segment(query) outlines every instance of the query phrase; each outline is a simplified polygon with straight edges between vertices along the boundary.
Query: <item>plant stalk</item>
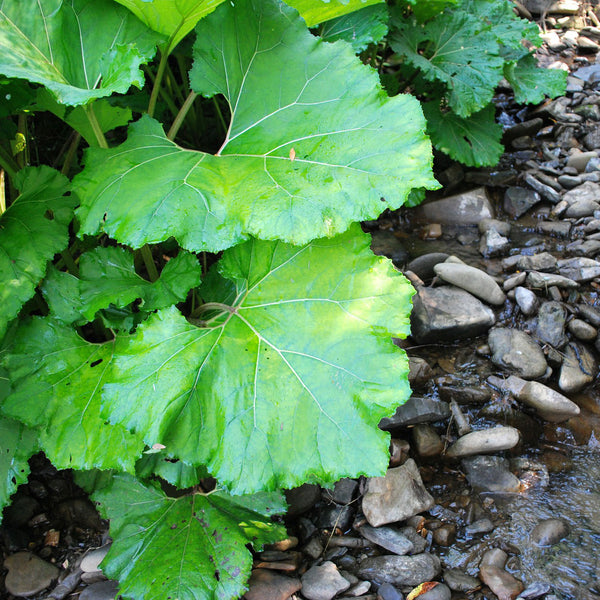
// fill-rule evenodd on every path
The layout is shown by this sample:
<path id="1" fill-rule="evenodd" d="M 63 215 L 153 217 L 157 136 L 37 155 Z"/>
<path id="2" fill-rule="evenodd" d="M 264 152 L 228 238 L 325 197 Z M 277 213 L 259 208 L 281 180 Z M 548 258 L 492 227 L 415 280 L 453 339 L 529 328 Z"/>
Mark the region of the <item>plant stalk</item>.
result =
<path id="1" fill-rule="evenodd" d="M 0 145 L 0 168 L 2 168 L 11 179 L 14 177 L 19 170 L 19 166 L 11 155 Z"/>
<path id="2" fill-rule="evenodd" d="M 148 106 L 147 112 L 150 117 L 153 117 L 156 107 L 159 92 L 166 67 L 168 58 L 168 50 L 168 45 L 159 50 L 161 57 L 154 82 Z"/>
<path id="3" fill-rule="evenodd" d="M 192 106 L 195 100 L 198 95 L 196 92 L 191 91 L 178 113 L 174 121 L 169 130 L 167 136 L 169 140 L 173 141 L 177 134 L 185 118 Z"/>
<path id="4" fill-rule="evenodd" d="M 65 156 L 64 162 L 61 171 L 62 174 L 67 175 L 69 171 L 74 158 L 76 154 L 77 149 L 81 139 L 81 134 L 75 132 Z"/>
<path id="5" fill-rule="evenodd" d="M 106 139 L 99 123 L 95 114 L 92 102 L 84 106 L 85 111 L 98 143 L 101 148 L 109 149 L 109 147 Z"/>
<path id="6" fill-rule="evenodd" d="M 6 202 L 5 181 L 5 171 L 0 168 L 0 217 L 6 210 Z"/>
<path id="7" fill-rule="evenodd" d="M 156 281 L 159 277 L 159 275 L 153 258 L 151 249 L 149 245 L 145 244 L 141 249 L 141 254 L 149 277 L 152 282 Z"/>

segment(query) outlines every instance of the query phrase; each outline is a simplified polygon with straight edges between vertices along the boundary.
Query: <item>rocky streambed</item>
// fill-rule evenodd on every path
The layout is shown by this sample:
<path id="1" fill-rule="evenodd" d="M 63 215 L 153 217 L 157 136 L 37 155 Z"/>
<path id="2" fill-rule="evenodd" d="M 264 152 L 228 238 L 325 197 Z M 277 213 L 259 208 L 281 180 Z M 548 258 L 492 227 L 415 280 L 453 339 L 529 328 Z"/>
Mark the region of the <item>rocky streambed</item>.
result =
<path id="1" fill-rule="evenodd" d="M 331 491 L 308 485 L 289 492 L 288 540 L 257 555 L 247 600 L 324 600 L 339 599 L 392 600 L 406 597 L 424 600 L 501 599 L 591 600 L 600 597 L 600 393 L 598 382 L 600 342 L 600 100 L 600 25 L 580 2 L 558 2 L 560 13 L 548 12 L 546 43 L 539 56 L 545 65 L 570 70 L 568 94 L 536 108 L 514 107 L 508 89 L 496 98 L 507 151 L 497 168 L 472 170 L 438 159 L 437 174 L 444 187 L 420 207 L 385 215 L 364 227 L 373 234 L 373 251 L 390 257 L 416 287 L 411 338 L 396 343 L 408 350 L 413 397 L 380 425 L 391 434 L 391 462 L 386 477 L 339 481 Z M 29 484 L 20 488 L 2 524 L 0 541 L 5 559 L 0 581 L 0 596 L 92 600 L 111 600 L 117 593 L 116 583 L 105 580 L 99 565 L 110 544 L 106 526 L 66 473 L 57 473 L 41 457 L 35 458 Z M 519 9 L 544 12 L 548 3 L 524 2 Z"/>

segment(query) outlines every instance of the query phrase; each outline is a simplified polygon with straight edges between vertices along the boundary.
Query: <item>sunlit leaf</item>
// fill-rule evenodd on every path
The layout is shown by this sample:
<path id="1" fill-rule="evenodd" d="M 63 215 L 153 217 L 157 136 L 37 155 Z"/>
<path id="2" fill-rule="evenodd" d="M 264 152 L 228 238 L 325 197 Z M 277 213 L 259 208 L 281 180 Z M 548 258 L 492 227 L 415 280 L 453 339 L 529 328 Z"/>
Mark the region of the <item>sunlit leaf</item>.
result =
<path id="1" fill-rule="evenodd" d="M 323 23 L 320 32 L 321 38 L 331 43 L 340 39 L 350 43 L 355 52 L 359 53 L 372 43 L 377 43 L 384 37 L 388 30 L 388 10 L 386 4 L 376 4 Z"/>
<path id="2" fill-rule="evenodd" d="M 384 0 L 289 0 L 285 3 L 296 9 L 300 14 L 309 28 L 325 21 L 333 19 L 371 5 L 384 2 Z"/>
<path id="3" fill-rule="evenodd" d="M 567 78 L 567 72 L 562 70 L 542 68 L 538 67 L 534 55 L 529 55 L 514 63 L 510 63 L 505 66 L 504 73 L 514 91 L 516 103 L 530 103 L 535 104 L 540 103 L 547 97 L 553 98 L 565 94 Z"/>

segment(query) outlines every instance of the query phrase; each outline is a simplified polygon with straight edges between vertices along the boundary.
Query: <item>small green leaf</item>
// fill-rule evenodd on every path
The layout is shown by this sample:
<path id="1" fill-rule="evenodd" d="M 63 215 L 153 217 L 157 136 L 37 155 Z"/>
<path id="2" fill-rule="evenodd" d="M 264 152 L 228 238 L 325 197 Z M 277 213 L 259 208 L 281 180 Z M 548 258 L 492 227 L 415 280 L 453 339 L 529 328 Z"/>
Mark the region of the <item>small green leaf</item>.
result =
<path id="1" fill-rule="evenodd" d="M 186 35 L 193 29 L 197 22 L 215 9 L 223 0 L 167 0 L 115 0 L 126 7 L 151 29 L 164 35 L 169 41 L 165 51 L 168 55 Z"/>
<path id="2" fill-rule="evenodd" d="M 148 29 L 124 8 L 109 0 L 4 0 L 0 5 L 0 73 L 42 84 L 52 91 L 61 103 L 71 105 L 85 104 L 92 99 L 110 95 L 115 92 L 125 93 L 132 84 L 142 88 L 144 77 L 138 66 L 149 61 L 155 55 L 155 46 L 162 38 Z"/>
<path id="3" fill-rule="evenodd" d="M 45 274 L 48 261 L 52 259 L 56 253 L 64 249 L 68 242 L 68 228 L 77 200 L 72 196 L 64 196 L 70 186 L 67 178 L 50 167 L 28 168 L 20 171 L 14 183 L 22 193 L 0 218 L 0 338 L 4 335 L 8 322 L 18 314 L 23 304 L 34 295 L 36 287 Z"/>
<path id="4" fill-rule="evenodd" d="M 350 43 L 357 54 L 363 51 L 369 44 L 379 42 L 386 34 L 388 30 L 388 10 L 386 5 L 376 4 L 323 23 L 320 32 L 321 38 L 328 42 L 334 42 L 341 39 Z"/>
<path id="5" fill-rule="evenodd" d="M 510 63 L 505 66 L 504 73 L 514 91 L 516 103 L 528 103 L 537 104 L 542 102 L 546 96 L 553 98 L 564 94 L 566 88 L 567 72 L 562 70 L 542 68 L 538 67 L 534 55 L 528 55 L 514 63 Z"/>
<path id="6" fill-rule="evenodd" d="M 3 510 L 9 502 L 10 497 L 16 490 L 19 485 L 25 483 L 29 474 L 28 459 L 39 450 L 36 432 L 28 428 L 21 423 L 0 416 L 0 523 L 2 522 Z"/>
<path id="7" fill-rule="evenodd" d="M 204 466 L 195 467 L 179 460 L 168 459 L 164 456 L 164 452 L 159 452 L 151 454 L 145 453 L 141 459 L 136 463 L 136 473 L 138 478 L 143 479 L 149 478 L 153 475 L 157 475 L 172 485 L 181 489 L 191 487 L 197 485 L 202 478 L 210 477 L 208 472 Z"/>
<path id="8" fill-rule="evenodd" d="M 204 299 L 228 304 L 230 309 L 204 315 L 208 326 L 199 328 L 189 323 L 176 309 L 160 311 L 139 327 L 131 343 L 120 351 L 113 382 L 106 386 L 103 401 L 108 419 L 138 432 L 150 447 L 157 442 L 166 446 L 165 452 L 192 465 L 204 464 L 219 481 L 237 493 L 249 493 L 264 489 L 291 488 L 307 480 L 330 484 L 347 475 L 379 475 L 388 465 L 387 437 L 376 425 L 409 397 L 406 356 L 391 343 L 390 335 L 403 336 L 408 333 L 408 310 L 413 289 L 387 260 L 372 255 L 369 238 L 355 225 L 350 231 L 333 239 L 321 239 L 303 247 L 253 240 L 224 252 L 219 275 L 215 272 L 201 289 Z"/>
<path id="9" fill-rule="evenodd" d="M 110 534 L 114 542 L 101 568 L 105 574 L 119 581 L 119 591 L 124 597 L 143 598 L 176 598 L 180 600 L 217 599 L 232 600 L 240 597 L 247 588 L 246 584 L 252 565 L 252 557 L 246 546 L 249 542 L 258 549 L 264 544 L 279 541 L 286 536 L 285 528 L 272 524 L 269 517 L 286 509 L 280 494 L 267 494 L 233 497 L 221 492 L 188 495 L 176 499 L 166 496 L 158 487 L 151 484 L 145 486 L 138 479 L 125 475 L 116 475 L 111 486 L 102 488 L 91 497 L 99 503 L 102 514 L 110 520 Z"/>
<path id="10" fill-rule="evenodd" d="M 40 446 L 57 468 L 100 469 L 112 468 L 133 472 L 135 462 L 143 450 L 142 441 L 120 427 L 108 424 L 100 416 L 100 391 L 109 374 L 116 341 L 99 344 L 88 343 L 77 335 L 75 331 L 51 319 L 38 317 L 22 324 L 15 337 L 15 342 L 4 362 L 11 378 L 13 392 L 4 400 L 3 409 L 5 414 L 39 429 Z"/>
<path id="11" fill-rule="evenodd" d="M 368 6 L 384 2 L 384 0 L 288 0 L 286 4 L 296 9 L 300 14 L 308 27 L 312 27 L 318 24 L 361 9 Z"/>
<path id="12" fill-rule="evenodd" d="M 431 151 L 418 101 L 403 94 L 390 99 L 380 87 L 376 71 L 362 64 L 347 44 L 329 44 L 310 34 L 296 12 L 275 0 L 265 0 L 255 5 L 251 0 L 223 4 L 198 24 L 191 86 L 206 96 L 222 93 L 227 97 L 233 114 L 226 141 L 216 156 L 181 148 L 166 138 L 159 123 L 145 117 L 131 127 L 127 142 L 111 150 L 91 149 L 87 154 L 85 170 L 76 178 L 76 189 L 83 202 L 80 210 L 81 234 L 104 231 L 118 241 L 136 248 L 174 236 L 187 250 L 219 251 L 252 236 L 303 244 L 316 237 L 330 236 L 345 230 L 351 222 L 377 217 L 386 208 L 398 208 L 413 187 L 438 187 L 431 173 Z M 123 198 L 135 198 L 135 204 L 123 202 Z"/>
<path id="13" fill-rule="evenodd" d="M 390 43 L 395 52 L 405 57 L 408 62 L 421 71 L 423 77 L 429 81 L 439 80 L 448 87 L 447 98 L 450 108 L 461 117 L 466 117 L 481 109 L 491 101 L 496 87 L 502 77 L 503 59 L 499 54 L 500 48 L 495 35 L 485 29 L 481 21 L 465 12 L 446 10 L 424 25 L 420 24 L 414 19 L 405 19 L 396 10 L 393 20 L 394 28 L 390 36 Z"/>
<path id="14" fill-rule="evenodd" d="M 428 124 L 428 132 L 435 147 L 452 158 L 468 166 L 478 167 L 488 165 L 492 166 L 497 164 L 504 150 L 503 146 L 500 142 L 502 135 L 502 128 L 495 118 L 495 108 L 493 104 L 487 105 L 484 109 L 472 114 L 467 118 L 462 118 L 451 112 L 441 112 L 438 102 L 424 103 L 423 108 Z"/>

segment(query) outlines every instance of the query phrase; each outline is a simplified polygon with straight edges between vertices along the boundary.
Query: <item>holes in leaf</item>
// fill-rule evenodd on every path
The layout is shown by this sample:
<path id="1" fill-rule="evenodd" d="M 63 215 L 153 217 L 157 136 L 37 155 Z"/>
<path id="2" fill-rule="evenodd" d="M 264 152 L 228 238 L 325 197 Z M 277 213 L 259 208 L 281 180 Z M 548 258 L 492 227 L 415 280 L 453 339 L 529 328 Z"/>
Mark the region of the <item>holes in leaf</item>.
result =
<path id="1" fill-rule="evenodd" d="M 471 147 L 472 147 L 472 144 L 470 140 L 467 136 L 463 136 L 463 140 Z"/>
<path id="2" fill-rule="evenodd" d="M 214 575 L 215 579 L 218 581 L 220 581 L 220 574 L 219 570 L 215 570 Z"/>
<path id="3" fill-rule="evenodd" d="M 44 214 L 44 217 L 49 220 L 54 220 L 54 214 L 52 210 L 51 209 L 47 209 Z"/>
<path id="4" fill-rule="evenodd" d="M 103 362 L 103 359 L 98 359 L 90 363 L 90 367 L 92 367 L 92 368 L 98 365 Z"/>

